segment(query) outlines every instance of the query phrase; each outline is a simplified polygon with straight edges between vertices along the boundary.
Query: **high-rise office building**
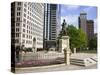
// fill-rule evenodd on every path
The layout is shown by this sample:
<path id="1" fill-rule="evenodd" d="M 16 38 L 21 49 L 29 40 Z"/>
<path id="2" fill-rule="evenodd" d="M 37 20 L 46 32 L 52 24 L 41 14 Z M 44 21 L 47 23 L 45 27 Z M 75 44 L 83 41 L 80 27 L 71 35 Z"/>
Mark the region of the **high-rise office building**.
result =
<path id="1" fill-rule="evenodd" d="M 39 3 L 25 2 L 12 2 L 11 5 L 11 45 L 16 47 L 19 46 L 23 45 L 27 48 L 30 47 L 34 49 L 35 50 L 38 48 L 43 48 L 43 33 L 44 17 L 44 5 L 43 3 Z"/>
<path id="2" fill-rule="evenodd" d="M 88 40 L 91 40 L 94 36 L 94 21 L 92 20 L 87 20 L 87 32 Z"/>
<path id="3" fill-rule="evenodd" d="M 57 46 L 56 45 L 56 39 L 59 31 L 57 30 L 58 28 L 59 25 L 60 27 L 60 5 L 54 4 L 45 4 L 45 9 L 44 13 L 45 11 L 44 24 L 44 48 L 49 48 Z"/>
<path id="4" fill-rule="evenodd" d="M 83 12 L 81 12 L 79 18 L 79 28 L 83 28 L 82 29 L 86 34 L 87 30 L 86 32 L 87 19 L 87 14 Z"/>
<path id="5" fill-rule="evenodd" d="M 79 28 L 80 28 L 86 33 L 88 40 L 92 39 L 94 35 L 94 24 L 93 20 L 87 20 L 87 14 L 82 12 L 81 14 L 80 12 L 79 21 Z"/>

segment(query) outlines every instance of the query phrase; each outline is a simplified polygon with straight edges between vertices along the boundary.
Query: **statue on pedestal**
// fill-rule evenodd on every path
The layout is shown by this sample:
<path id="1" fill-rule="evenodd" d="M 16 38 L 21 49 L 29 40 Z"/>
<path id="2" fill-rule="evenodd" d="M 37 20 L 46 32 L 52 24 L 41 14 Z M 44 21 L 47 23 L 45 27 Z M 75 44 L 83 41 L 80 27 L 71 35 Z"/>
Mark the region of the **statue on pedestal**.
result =
<path id="1" fill-rule="evenodd" d="M 67 23 L 66 24 L 65 20 L 64 18 L 62 25 L 62 32 L 61 30 L 62 35 L 67 35 L 67 31 L 66 27 Z"/>

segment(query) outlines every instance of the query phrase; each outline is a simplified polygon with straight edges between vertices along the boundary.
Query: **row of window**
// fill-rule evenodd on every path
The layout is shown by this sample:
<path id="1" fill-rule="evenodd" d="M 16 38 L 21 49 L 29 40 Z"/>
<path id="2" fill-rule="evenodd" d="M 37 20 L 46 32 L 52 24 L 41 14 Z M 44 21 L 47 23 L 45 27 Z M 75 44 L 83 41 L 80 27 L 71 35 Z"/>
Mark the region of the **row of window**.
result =
<path id="1" fill-rule="evenodd" d="M 25 44 L 32 44 L 32 41 L 28 40 L 26 40 L 26 43 L 24 39 L 23 38 L 22 42 L 23 44 L 27 43 Z M 13 39 L 12 42 L 15 43 L 20 43 L 19 39 Z"/>
<path id="2" fill-rule="evenodd" d="M 28 18 L 29 20 L 34 22 L 40 25 L 42 24 L 40 24 L 41 20 L 34 15 L 34 19 L 31 17 L 27 16 L 27 20 Z M 26 23 L 26 18 L 25 20 L 26 16 L 26 14 L 24 12 L 24 16 L 25 18 L 22 20 Z M 32 24 L 30 23 L 28 23 L 30 22 L 28 20 L 27 23 Z M 40 22 L 35 21 L 38 20 Z M 34 20 L 35 19 L 37 20 Z"/>
<path id="3" fill-rule="evenodd" d="M 22 37 L 25 38 L 25 37 L 29 39 L 32 39 L 32 36 L 31 35 L 27 35 L 23 34 Z M 16 37 L 14 36 L 19 37 L 20 37 L 20 34 L 18 33 L 15 34 L 17 35 L 12 34 L 12 37 Z"/>
<path id="4" fill-rule="evenodd" d="M 34 6 L 34 11 L 35 9 L 36 13 L 38 12 L 41 16 L 42 11 L 41 13 L 41 8 L 36 8 L 38 7 Z M 29 13 L 29 10 L 28 13 L 29 14 L 30 14 L 31 17 L 33 12 L 33 8 L 28 7 L 28 9 L 28 11 L 29 9 L 32 13 Z M 27 12 L 26 6 L 28 5 L 24 4 L 25 8 L 24 7 L 24 12 Z M 17 9 L 17 11 L 21 11 L 21 7 L 18 6 Z M 19 2 L 18 1 L 18 3 L 19 3 Z"/>
<path id="5" fill-rule="evenodd" d="M 36 27 L 34 30 L 37 32 L 34 32 L 34 35 L 38 35 L 43 36 L 40 34 L 40 30 L 36 30 Z M 27 31 L 28 34 L 33 34 L 32 31 L 28 30 Z M 19 32 L 20 30 L 20 28 L 16 28 L 16 32 Z M 26 31 L 23 27 L 23 31 L 25 34 Z M 11 30 L 14 32 L 14 29 Z M 19 24 L 19 23 L 18 22 L 18 24 Z"/>
<path id="6" fill-rule="evenodd" d="M 32 41 L 23 39 L 22 42 L 23 44 L 27 43 L 25 44 L 32 44 Z M 12 42 L 15 43 L 20 43 L 19 39 L 12 39 Z M 36 43 L 42 45 L 44 43 L 42 42 L 38 42 Z"/>
<path id="7" fill-rule="evenodd" d="M 12 43 L 19 43 L 19 39 L 12 39 Z"/>
<path id="8" fill-rule="evenodd" d="M 32 41 L 28 40 L 25 41 L 23 38 L 23 43 L 30 44 L 32 44 Z M 44 43 L 37 42 L 37 44 L 42 44 Z"/>
<path id="9" fill-rule="evenodd" d="M 32 44 L 32 41 L 26 40 L 26 44 Z"/>
<path id="10" fill-rule="evenodd" d="M 34 24 L 28 21 L 27 22 L 28 25 L 27 26 L 27 29 L 31 29 L 32 31 L 32 27 L 29 26 L 30 25 L 34 25 Z M 42 28 L 36 25 L 35 24 L 35 28 L 39 29 L 43 29 Z M 36 24 L 41 25 L 40 23 L 34 20 Z M 26 19 L 25 18 L 23 19 L 24 23 L 26 23 Z M 24 28 L 26 25 L 24 24 L 23 25 Z"/>
<path id="11" fill-rule="evenodd" d="M 37 42 L 38 45 L 43 45 L 43 43 L 41 42 Z"/>
<path id="12" fill-rule="evenodd" d="M 20 6 L 21 6 L 21 2 L 17 2 L 17 5 Z"/>

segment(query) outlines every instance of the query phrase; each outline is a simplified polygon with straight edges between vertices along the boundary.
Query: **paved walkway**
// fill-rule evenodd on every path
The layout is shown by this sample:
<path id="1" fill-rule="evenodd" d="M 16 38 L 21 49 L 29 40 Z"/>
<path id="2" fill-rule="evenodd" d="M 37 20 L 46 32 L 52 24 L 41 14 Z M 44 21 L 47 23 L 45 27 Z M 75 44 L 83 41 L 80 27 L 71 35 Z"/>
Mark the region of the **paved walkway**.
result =
<path id="1" fill-rule="evenodd" d="M 75 53 L 77 54 L 73 54 L 72 53 L 71 58 L 83 59 L 93 57 L 97 57 L 97 54 L 93 53 L 95 54 L 91 53 L 93 54 L 89 53 Z"/>
<path id="2" fill-rule="evenodd" d="M 16 73 L 30 73 L 41 72 L 45 72 L 58 71 L 63 71 L 74 70 L 78 70 L 91 69 L 96 69 L 97 68 L 97 64 L 90 66 L 86 67 L 73 65 L 66 66 L 65 64 L 61 64 L 59 65 L 48 66 L 40 67 L 34 67 L 21 69 L 16 69 Z"/>
<path id="3" fill-rule="evenodd" d="M 25 73 L 38 72 L 43 72 L 56 71 L 63 71 L 72 70 L 76 70 L 89 69 L 96 69 L 97 68 L 97 64 L 93 64 L 95 65 L 85 67 L 83 66 L 71 65 L 67 66 L 64 64 L 60 64 L 58 65 L 44 66 L 39 67 L 41 66 L 38 67 L 34 67 L 20 68 L 16 68 L 16 73 Z M 74 54 L 71 55 L 71 58 L 78 58 L 82 59 L 92 57 L 98 56 L 96 54 L 92 54 L 82 53 L 77 53 L 76 55 Z"/>

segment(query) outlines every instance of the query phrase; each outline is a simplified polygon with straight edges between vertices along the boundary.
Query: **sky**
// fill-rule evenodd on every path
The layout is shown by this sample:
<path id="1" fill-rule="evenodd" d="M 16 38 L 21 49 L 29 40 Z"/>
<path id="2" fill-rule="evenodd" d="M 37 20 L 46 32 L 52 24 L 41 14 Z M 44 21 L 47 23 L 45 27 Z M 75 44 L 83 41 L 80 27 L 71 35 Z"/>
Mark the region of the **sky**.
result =
<path id="1" fill-rule="evenodd" d="M 78 17 L 80 14 L 80 12 L 86 12 L 87 14 L 87 19 L 90 20 L 94 20 L 94 31 L 96 34 L 97 30 L 97 7 L 93 6 L 86 6 L 72 5 L 61 5 L 61 24 L 63 21 L 63 19 L 65 19 L 67 23 L 68 24 L 72 24 L 78 28 Z"/>

